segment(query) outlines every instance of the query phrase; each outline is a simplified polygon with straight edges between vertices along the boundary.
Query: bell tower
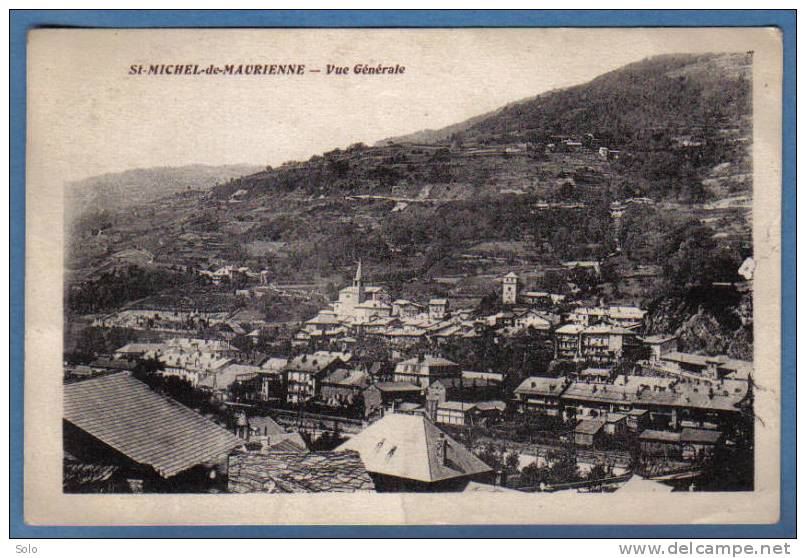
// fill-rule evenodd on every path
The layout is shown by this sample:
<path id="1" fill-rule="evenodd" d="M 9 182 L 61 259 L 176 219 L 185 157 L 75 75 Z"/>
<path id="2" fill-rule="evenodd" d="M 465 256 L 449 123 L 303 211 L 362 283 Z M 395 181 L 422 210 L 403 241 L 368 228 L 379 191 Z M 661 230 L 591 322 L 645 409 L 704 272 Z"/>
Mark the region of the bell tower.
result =
<path id="1" fill-rule="evenodd" d="M 503 279 L 503 286 L 502 299 L 503 303 L 509 305 L 516 304 L 517 300 L 519 277 L 513 272 L 509 272 Z"/>

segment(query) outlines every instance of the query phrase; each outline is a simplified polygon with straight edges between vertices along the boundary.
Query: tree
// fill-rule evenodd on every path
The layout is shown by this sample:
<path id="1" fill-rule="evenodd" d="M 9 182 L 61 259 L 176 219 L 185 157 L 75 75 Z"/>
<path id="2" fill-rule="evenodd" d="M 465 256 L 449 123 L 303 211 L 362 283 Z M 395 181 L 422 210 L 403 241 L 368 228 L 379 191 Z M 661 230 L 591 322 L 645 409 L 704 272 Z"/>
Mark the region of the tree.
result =
<path id="1" fill-rule="evenodd" d="M 592 481 L 598 481 L 607 478 L 607 472 L 601 464 L 597 463 L 597 464 L 593 466 L 587 476 L 587 480 Z"/>
<path id="2" fill-rule="evenodd" d="M 504 463 L 506 468 L 510 470 L 514 470 L 517 471 L 520 463 L 520 458 L 519 454 L 515 451 L 510 451 L 506 456 Z"/>

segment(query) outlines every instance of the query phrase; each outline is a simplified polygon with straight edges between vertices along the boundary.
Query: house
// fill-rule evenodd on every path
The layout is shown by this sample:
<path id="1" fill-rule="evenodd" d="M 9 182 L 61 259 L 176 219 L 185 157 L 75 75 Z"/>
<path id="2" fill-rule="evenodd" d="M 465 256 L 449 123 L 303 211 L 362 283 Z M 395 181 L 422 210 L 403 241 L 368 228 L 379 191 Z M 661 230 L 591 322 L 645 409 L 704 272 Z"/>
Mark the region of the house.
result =
<path id="1" fill-rule="evenodd" d="M 158 360 L 163 364 L 163 368 L 160 372 L 161 375 L 178 377 L 191 383 L 194 387 L 198 386 L 200 380 L 217 374 L 233 362 L 233 358 L 219 356 L 214 353 L 202 352 L 195 350 L 190 351 L 180 348 L 168 348 L 158 356 Z"/>
<path id="2" fill-rule="evenodd" d="M 114 359 L 128 359 L 126 360 L 145 358 L 150 353 L 161 350 L 163 347 L 163 343 L 129 343 L 114 351 Z"/>
<path id="3" fill-rule="evenodd" d="M 394 373 L 395 364 L 392 362 L 384 360 L 382 361 L 374 361 L 367 365 L 367 371 L 373 381 L 380 382 L 391 381 Z"/>
<path id="4" fill-rule="evenodd" d="M 448 300 L 443 298 L 434 298 L 429 300 L 428 309 L 429 319 L 434 320 L 442 320 L 446 318 L 448 313 Z"/>
<path id="5" fill-rule="evenodd" d="M 632 409 L 627 414 L 627 424 L 628 430 L 634 433 L 639 433 L 646 429 L 650 417 L 648 409 Z"/>
<path id="6" fill-rule="evenodd" d="M 571 323 L 559 327 L 555 332 L 555 358 L 565 360 L 574 360 L 578 358 L 581 353 L 581 333 L 584 328 L 583 324 Z"/>
<path id="7" fill-rule="evenodd" d="M 440 424 L 459 426 L 471 425 L 472 421 L 470 417 L 470 413 L 475 407 L 474 403 L 458 401 L 437 401 L 435 411 L 431 415 L 435 423 Z"/>
<path id="8" fill-rule="evenodd" d="M 518 407 L 518 411 L 522 413 L 532 413 L 539 415 L 553 417 L 562 417 L 561 396 L 569 381 L 561 377 L 552 378 L 545 377 L 528 377 L 513 391 Z"/>
<path id="9" fill-rule="evenodd" d="M 422 401 L 423 390 L 420 386 L 409 382 L 377 382 L 364 390 L 363 394 L 365 413 L 365 417 L 378 416 L 382 416 L 388 412 L 393 412 L 405 403 L 414 403 L 418 404 Z"/>
<path id="10" fill-rule="evenodd" d="M 384 336 L 388 340 L 390 344 L 403 347 L 410 346 L 425 338 L 425 333 L 424 329 L 407 325 L 402 328 L 394 328 L 387 331 Z"/>
<path id="11" fill-rule="evenodd" d="M 205 388 L 220 393 L 228 391 L 235 382 L 244 382 L 255 379 L 263 371 L 260 367 L 236 363 L 232 363 L 218 370 L 213 371 L 200 377 L 196 385 L 200 388 Z"/>
<path id="12" fill-rule="evenodd" d="M 501 396 L 501 382 L 484 378 L 467 378 L 462 375 L 457 377 L 441 378 L 432 382 L 426 390 L 426 398 L 443 402 L 447 400 L 474 402 L 496 399 Z"/>
<path id="13" fill-rule="evenodd" d="M 582 325 L 587 327 L 604 321 L 606 314 L 606 309 L 599 307 L 577 307 L 568 315 L 568 319 L 573 323 Z"/>
<path id="14" fill-rule="evenodd" d="M 545 292 L 546 291 L 526 291 L 519 295 L 519 297 L 524 303 L 534 305 L 540 305 L 544 307 L 560 304 L 566 300 L 566 295 L 562 294 Z"/>
<path id="15" fill-rule="evenodd" d="M 636 335 L 634 331 L 618 326 L 599 324 L 584 328 L 580 333 L 580 358 L 588 362 L 598 364 L 611 364 L 621 357 L 625 350 L 636 344 Z"/>
<path id="16" fill-rule="evenodd" d="M 245 413 L 239 413 L 236 418 L 235 435 L 246 443 L 258 443 L 262 448 L 279 449 L 286 451 L 307 451 L 307 444 L 298 432 L 288 432 L 270 417 L 266 416 L 255 416 L 247 417 Z"/>
<path id="17" fill-rule="evenodd" d="M 312 356 L 318 358 L 339 358 L 343 364 L 349 364 L 353 358 L 353 354 L 349 352 L 337 351 L 333 351 L 319 350 L 312 353 Z"/>
<path id="18" fill-rule="evenodd" d="M 605 418 L 604 429 L 605 434 L 611 436 L 618 437 L 626 435 L 628 431 L 627 418 L 628 415 L 624 413 L 608 413 Z"/>
<path id="19" fill-rule="evenodd" d="M 604 431 L 605 421 L 597 418 L 592 420 L 580 420 L 577 424 L 574 431 L 574 441 L 575 445 L 583 447 L 595 447 L 601 439 Z"/>
<path id="20" fill-rule="evenodd" d="M 288 359 L 283 357 L 270 357 L 260 366 L 264 371 L 271 372 L 279 372 L 284 370 L 288 363 Z"/>
<path id="21" fill-rule="evenodd" d="M 380 318 L 386 318 L 391 317 L 392 307 L 381 300 L 367 300 L 362 303 L 355 305 L 353 311 L 353 318 L 358 323 L 368 322 Z"/>
<path id="22" fill-rule="evenodd" d="M 609 306 L 606 310 L 605 317 L 605 321 L 612 325 L 630 329 L 642 327 L 644 318 L 647 312 L 636 307 L 630 306 Z"/>
<path id="23" fill-rule="evenodd" d="M 426 418 L 421 415 L 390 413 L 338 447 L 336 451 L 353 450 L 358 452 L 378 492 L 430 492 L 461 491 L 472 481 L 492 483 L 494 474 L 493 470 L 460 444 L 447 435 Z"/>
<path id="24" fill-rule="evenodd" d="M 681 459 L 680 433 L 672 431 L 648 429 L 642 432 L 639 436 L 639 447 L 642 458 Z"/>
<path id="25" fill-rule="evenodd" d="M 609 384 L 591 383 L 576 381 L 571 383 L 562 394 L 562 404 L 579 418 L 600 418 L 611 412 L 629 412 L 635 409 L 647 410 L 649 415 L 647 422 L 655 428 L 660 427 L 676 430 L 684 420 L 692 424 L 729 424 L 738 419 L 750 394 L 749 383 L 738 380 L 724 380 L 717 382 L 698 382 L 684 381 L 678 378 L 639 376 L 618 376 L 614 382 Z"/>
<path id="26" fill-rule="evenodd" d="M 676 352 L 678 347 L 677 342 L 677 336 L 673 335 L 651 335 L 638 338 L 641 343 L 649 349 L 649 359 L 651 363 L 661 363 L 662 357 L 672 352 Z"/>
<path id="27" fill-rule="evenodd" d="M 285 370 L 285 381 L 287 396 L 287 402 L 293 404 L 300 404 L 313 399 L 319 395 L 322 380 L 326 375 L 340 367 L 344 364 L 340 358 L 332 354 L 323 355 L 303 354 L 290 360 Z"/>
<path id="28" fill-rule="evenodd" d="M 433 417 L 435 423 L 456 426 L 484 425 L 489 420 L 499 418 L 506 410 L 506 405 L 503 401 L 492 400 L 490 401 L 471 402 L 459 401 L 445 401 L 437 402 L 435 410 L 429 413 L 429 416 Z"/>
<path id="29" fill-rule="evenodd" d="M 515 320 L 516 316 L 514 312 L 510 310 L 505 310 L 484 318 L 487 325 L 496 329 L 507 328 L 513 328 L 515 324 Z"/>
<path id="30" fill-rule="evenodd" d="M 649 363 L 651 367 L 660 369 L 668 373 L 688 377 L 693 379 L 702 378 L 712 380 L 731 379 L 748 381 L 752 373 L 754 363 L 735 359 L 731 359 L 724 355 L 710 356 L 672 351 L 662 355 L 658 361 Z"/>
<path id="31" fill-rule="evenodd" d="M 316 316 L 305 322 L 305 331 L 312 333 L 318 331 L 326 331 L 340 325 L 341 321 L 333 311 L 320 311 Z"/>
<path id="32" fill-rule="evenodd" d="M 414 302 L 404 299 L 399 299 L 392 302 L 392 316 L 398 316 L 402 318 L 409 318 L 414 317 L 424 312 L 425 307 Z"/>
<path id="33" fill-rule="evenodd" d="M 461 375 L 461 366 L 445 358 L 431 356 L 427 356 L 421 357 L 417 357 L 402 361 L 396 365 L 393 378 L 394 382 L 410 382 L 420 386 L 425 389 L 434 381 L 441 378 L 457 377 Z"/>
<path id="34" fill-rule="evenodd" d="M 719 431 L 710 429 L 694 428 L 682 428 L 680 433 L 681 455 L 684 460 L 692 461 L 704 459 L 712 454 L 714 450 L 721 441 L 722 435 Z"/>
<path id="35" fill-rule="evenodd" d="M 303 452 L 292 451 L 269 450 L 261 453 L 252 452 L 232 454 L 228 462 L 228 493 L 275 493 L 279 494 L 298 493 L 340 492 L 374 492 L 374 484 L 364 465 L 358 452 L 352 451 Z"/>
<path id="36" fill-rule="evenodd" d="M 369 385 L 370 379 L 368 373 L 362 369 L 337 368 L 322 379 L 321 385 L 320 398 L 326 405 L 333 407 L 350 407 L 362 400 L 362 393 Z"/>
<path id="37" fill-rule="evenodd" d="M 490 371 L 484 372 L 485 371 L 480 371 L 462 370 L 461 377 L 465 379 L 483 379 L 488 381 L 493 382 L 503 383 L 505 376 L 503 373 L 494 372 Z"/>
<path id="38" fill-rule="evenodd" d="M 610 383 L 614 378 L 614 369 L 610 368 L 603 368 L 587 367 L 573 374 L 574 379 L 579 381 L 603 383 Z"/>
<path id="39" fill-rule="evenodd" d="M 629 306 L 611 306 L 607 307 L 580 307 L 573 310 L 568 318 L 574 323 L 590 326 L 602 323 L 606 323 L 615 326 L 631 329 L 639 328 L 643 323 L 646 312 L 637 307 Z"/>
<path id="40" fill-rule="evenodd" d="M 312 333 L 307 331 L 303 329 L 304 330 L 297 331 L 292 338 L 291 342 L 294 347 L 303 347 L 308 346 L 313 338 Z"/>
<path id="41" fill-rule="evenodd" d="M 537 332 L 548 333 L 560 322 L 559 316 L 546 313 L 533 308 L 520 312 L 514 314 L 513 326 L 518 331 L 530 329 Z"/>
<path id="42" fill-rule="evenodd" d="M 145 492 L 203 492 L 211 486 L 212 471 L 225 463 L 227 454 L 243 443 L 224 428 L 172 399 L 161 396 L 126 372 L 121 372 L 64 385 L 63 429 L 64 449 L 82 463 L 94 465 L 113 465 L 124 470 L 123 475 Z"/>
<path id="43" fill-rule="evenodd" d="M 258 373 L 254 383 L 254 398 L 259 401 L 264 402 L 277 402 L 287 400 L 286 377 L 284 369 L 278 370 L 268 370 L 261 368 L 260 372 Z"/>

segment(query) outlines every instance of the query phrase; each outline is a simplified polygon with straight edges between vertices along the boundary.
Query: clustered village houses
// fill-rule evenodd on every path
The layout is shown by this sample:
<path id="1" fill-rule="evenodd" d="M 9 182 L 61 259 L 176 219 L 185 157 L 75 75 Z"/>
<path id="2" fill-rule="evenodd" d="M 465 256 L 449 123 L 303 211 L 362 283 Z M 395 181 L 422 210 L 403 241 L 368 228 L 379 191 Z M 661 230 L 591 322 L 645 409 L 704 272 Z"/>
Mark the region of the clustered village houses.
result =
<path id="1" fill-rule="evenodd" d="M 467 309 L 453 309 L 449 298 L 434 298 L 422 303 L 393 297 L 384 287 L 366 284 L 359 261 L 352 284 L 339 290 L 338 297 L 293 333 L 289 355 L 269 355 L 235 346 L 235 335 L 255 342 L 263 332 L 230 322 L 225 314 L 127 309 L 95 320 L 95 327 L 120 327 L 176 333 L 161 340 L 129 343 L 87 365 L 65 367 L 65 490 L 78 492 L 209 491 L 254 492 L 505 490 L 500 468 L 485 462 L 467 432 L 499 433 L 498 424 L 518 422 L 536 431 L 523 434 L 524 443 L 505 446 L 520 459 L 549 467 L 553 453 L 540 449 L 555 444 L 574 454 L 581 477 L 601 465 L 620 489 L 672 490 L 650 479 L 686 478 L 717 450 L 736 443 L 752 426 L 753 364 L 722 355 L 710 356 L 680 352 L 675 335 L 644 334 L 646 312 L 637 306 L 574 306 L 564 295 L 526 290 L 515 272 L 501 278 L 499 309 L 486 316 Z M 500 370 L 473 370 L 444 356 L 440 348 L 456 339 L 471 343 L 488 334 L 500 340 L 526 333 L 553 348 L 554 363 L 567 363 L 552 375 L 546 370 L 525 370 L 515 384 Z M 185 407 L 134 377 L 143 362 L 156 363 L 155 375 L 180 379 L 227 410 L 227 419 Z M 375 360 L 360 356 L 361 343 L 381 343 L 393 357 Z M 197 322 L 222 326 L 217 338 L 194 337 L 189 330 Z M 316 449 L 314 441 L 326 433 L 339 438 L 334 448 Z M 248 271 L 232 266 L 213 273 L 213 280 Z"/>

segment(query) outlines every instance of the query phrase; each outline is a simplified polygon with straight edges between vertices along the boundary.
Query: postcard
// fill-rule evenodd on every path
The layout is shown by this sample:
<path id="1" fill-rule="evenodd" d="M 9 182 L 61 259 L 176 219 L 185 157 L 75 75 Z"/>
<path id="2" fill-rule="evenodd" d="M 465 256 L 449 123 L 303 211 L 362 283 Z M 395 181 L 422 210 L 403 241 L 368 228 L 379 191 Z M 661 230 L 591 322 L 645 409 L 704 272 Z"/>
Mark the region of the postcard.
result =
<path id="1" fill-rule="evenodd" d="M 293 29 L 36 29 L 28 35 L 25 318 L 25 520 L 34 525 L 342 525 L 771 524 L 780 518 L 782 48 L 780 32 L 771 28 L 653 28 Z"/>

